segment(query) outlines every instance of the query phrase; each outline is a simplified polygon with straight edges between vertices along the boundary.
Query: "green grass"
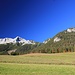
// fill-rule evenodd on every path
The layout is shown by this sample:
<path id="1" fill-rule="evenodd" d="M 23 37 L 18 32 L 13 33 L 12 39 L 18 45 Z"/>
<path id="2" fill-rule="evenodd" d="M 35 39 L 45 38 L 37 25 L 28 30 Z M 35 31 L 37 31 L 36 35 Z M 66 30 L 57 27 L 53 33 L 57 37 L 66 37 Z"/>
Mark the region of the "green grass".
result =
<path id="1" fill-rule="evenodd" d="M 4 55 L 0 55 L 0 75 L 75 75 L 75 52 L 71 52 L 73 53 L 65 53 L 51 54 L 31 54 L 16 56 Z"/>
<path id="2" fill-rule="evenodd" d="M 75 66 L 71 65 L 65 66 L 67 65 L 51 65 L 41 64 L 43 65 L 37 64 L 31 64 L 33 65 L 29 64 L 10 64 L 6 63 L 8 64 L 0 64 L 0 75 L 75 75 Z"/>

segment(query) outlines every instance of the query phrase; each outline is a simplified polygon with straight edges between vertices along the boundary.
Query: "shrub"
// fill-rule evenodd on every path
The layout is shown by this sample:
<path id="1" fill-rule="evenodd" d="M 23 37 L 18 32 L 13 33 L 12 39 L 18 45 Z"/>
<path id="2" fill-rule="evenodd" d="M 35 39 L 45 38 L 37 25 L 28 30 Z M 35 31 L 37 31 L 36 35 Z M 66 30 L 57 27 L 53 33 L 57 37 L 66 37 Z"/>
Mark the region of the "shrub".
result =
<path id="1" fill-rule="evenodd" d="M 12 51 L 11 55 L 19 55 L 19 53 L 13 52 Z"/>

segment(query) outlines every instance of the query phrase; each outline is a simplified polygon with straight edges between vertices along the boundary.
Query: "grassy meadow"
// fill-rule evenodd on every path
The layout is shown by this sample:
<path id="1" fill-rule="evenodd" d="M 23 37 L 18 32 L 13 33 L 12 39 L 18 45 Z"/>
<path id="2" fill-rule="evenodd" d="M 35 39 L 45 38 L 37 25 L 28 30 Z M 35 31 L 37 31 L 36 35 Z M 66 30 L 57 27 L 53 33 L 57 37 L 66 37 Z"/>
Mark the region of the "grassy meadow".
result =
<path id="1" fill-rule="evenodd" d="M 0 55 L 0 75 L 75 75 L 75 52 L 71 52 L 73 53 L 63 53 L 49 54 L 43 54 L 39 53 L 38 55 L 38 53 L 32 54 L 21 55 L 17 56 L 5 55 Z"/>

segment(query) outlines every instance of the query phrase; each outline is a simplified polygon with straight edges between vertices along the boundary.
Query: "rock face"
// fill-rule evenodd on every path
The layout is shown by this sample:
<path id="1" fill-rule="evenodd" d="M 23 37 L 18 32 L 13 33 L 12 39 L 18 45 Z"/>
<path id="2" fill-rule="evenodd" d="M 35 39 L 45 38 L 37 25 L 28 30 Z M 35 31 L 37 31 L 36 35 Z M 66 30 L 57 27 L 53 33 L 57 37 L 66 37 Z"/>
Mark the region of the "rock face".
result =
<path id="1" fill-rule="evenodd" d="M 44 41 L 43 42 L 45 45 L 49 40 L 50 42 L 50 38 Z"/>
<path id="2" fill-rule="evenodd" d="M 0 40 L 0 44 L 1 44 L 13 43 L 14 44 L 18 42 L 18 43 L 22 43 L 23 45 L 26 44 L 35 44 L 35 42 L 34 41 L 26 40 L 18 36 L 15 38 L 1 38 Z"/>
<path id="3" fill-rule="evenodd" d="M 57 42 L 61 40 L 60 38 L 56 37 L 54 38 L 54 42 Z"/>
<path id="4" fill-rule="evenodd" d="M 75 32 L 75 28 L 70 28 L 66 30 L 68 31 L 66 32 Z"/>

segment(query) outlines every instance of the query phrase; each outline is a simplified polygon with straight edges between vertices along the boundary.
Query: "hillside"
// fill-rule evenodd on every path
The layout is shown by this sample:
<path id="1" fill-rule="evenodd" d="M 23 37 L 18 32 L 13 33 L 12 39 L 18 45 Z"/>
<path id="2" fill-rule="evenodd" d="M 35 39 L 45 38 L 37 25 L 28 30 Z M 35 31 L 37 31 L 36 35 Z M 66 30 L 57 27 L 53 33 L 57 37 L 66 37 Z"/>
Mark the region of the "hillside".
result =
<path id="1" fill-rule="evenodd" d="M 33 52 L 37 52 L 41 53 L 39 52 L 44 53 L 54 53 L 67 52 L 74 52 L 75 50 L 75 28 L 70 28 L 66 30 L 65 30 L 61 32 L 60 32 L 52 38 L 45 44 L 39 47 L 34 49 Z"/>
<path id="2" fill-rule="evenodd" d="M 41 43 L 29 44 L 22 45 L 21 43 L 14 43 L 16 44 L 10 43 L 6 43 L 8 44 L 1 44 L 0 47 L 0 55 L 13 55 L 26 54 L 31 52 L 32 50 L 33 49 L 41 45 Z"/>

